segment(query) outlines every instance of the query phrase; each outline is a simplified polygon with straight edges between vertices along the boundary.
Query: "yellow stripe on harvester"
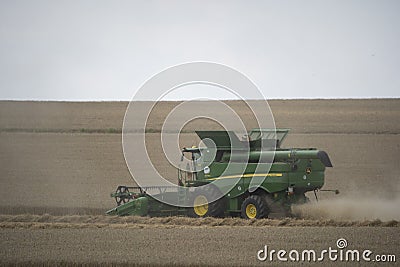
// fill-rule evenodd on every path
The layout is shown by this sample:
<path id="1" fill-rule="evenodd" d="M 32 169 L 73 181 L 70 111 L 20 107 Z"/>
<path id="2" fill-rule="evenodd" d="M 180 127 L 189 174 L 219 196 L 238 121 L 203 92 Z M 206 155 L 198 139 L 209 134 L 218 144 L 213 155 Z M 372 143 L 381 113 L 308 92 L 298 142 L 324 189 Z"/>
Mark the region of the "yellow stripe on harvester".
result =
<path id="1" fill-rule="evenodd" d="M 206 180 L 217 180 L 221 179 L 238 178 L 243 178 L 258 177 L 262 177 L 266 176 L 271 177 L 281 177 L 284 175 L 281 173 L 262 173 L 258 174 L 247 174 L 239 175 L 223 176 L 214 178 L 210 178 Z"/>

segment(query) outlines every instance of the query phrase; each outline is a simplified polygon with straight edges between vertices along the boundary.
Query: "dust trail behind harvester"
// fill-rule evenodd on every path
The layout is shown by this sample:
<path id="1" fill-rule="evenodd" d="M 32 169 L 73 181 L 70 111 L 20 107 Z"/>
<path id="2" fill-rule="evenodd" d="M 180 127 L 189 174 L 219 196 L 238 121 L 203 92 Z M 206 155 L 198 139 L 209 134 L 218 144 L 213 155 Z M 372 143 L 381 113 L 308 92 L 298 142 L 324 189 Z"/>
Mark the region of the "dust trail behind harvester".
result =
<path id="1" fill-rule="evenodd" d="M 388 199 L 380 199 L 372 197 L 364 198 L 358 198 L 345 197 L 341 198 L 324 200 L 303 205 L 299 205 L 292 208 L 294 215 L 302 218 L 309 219 L 325 220 L 330 219 L 334 220 L 347 221 L 373 220 L 378 219 L 382 221 L 395 220 L 400 220 L 400 198 L 390 200 Z"/>

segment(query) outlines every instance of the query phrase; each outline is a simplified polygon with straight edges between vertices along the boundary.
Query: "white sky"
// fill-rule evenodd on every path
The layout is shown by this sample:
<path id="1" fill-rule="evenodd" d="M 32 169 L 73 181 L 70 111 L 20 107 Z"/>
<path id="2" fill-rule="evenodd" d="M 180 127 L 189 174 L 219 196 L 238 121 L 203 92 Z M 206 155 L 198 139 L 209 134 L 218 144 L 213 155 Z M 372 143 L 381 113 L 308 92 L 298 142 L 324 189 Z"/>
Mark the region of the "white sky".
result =
<path id="1" fill-rule="evenodd" d="M 129 100 L 137 89 L 149 78 L 169 66 L 192 61 L 210 61 L 228 65 L 249 76 L 259 87 L 267 98 L 347 98 L 400 97 L 400 1 L 338 1 L 53 1 L 4 1 L 0 2 L 0 99 L 51 100 Z M 169 98 L 176 99 L 193 98 L 195 90 L 185 90 Z M 223 92 L 215 92 L 214 98 L 228 98 Z M 208 95 L 212 90 L 204 90 Z"/>

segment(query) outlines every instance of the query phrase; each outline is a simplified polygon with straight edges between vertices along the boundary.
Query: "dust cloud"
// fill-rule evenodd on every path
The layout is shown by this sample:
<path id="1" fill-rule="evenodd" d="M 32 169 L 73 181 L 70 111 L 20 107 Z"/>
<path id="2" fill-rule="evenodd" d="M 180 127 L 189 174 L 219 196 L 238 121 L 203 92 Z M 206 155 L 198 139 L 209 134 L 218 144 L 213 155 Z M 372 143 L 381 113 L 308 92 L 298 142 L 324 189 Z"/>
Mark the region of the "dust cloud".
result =
<path id="1" fill-rule="evenodd" d="M 303 205 L 297 205 L 292 207 L 292 211 L 295 216 L 306 219 L 322 220 L 328 220 L 328 219 L 344 221 L 377 220 L 385 221 L 392 220 L 400 220 L 400 197 L 393 199 L 385 199 L 373 197 L 353 198 L 346 196 L 346 197 L 334 199 L 324 200 Z"/>

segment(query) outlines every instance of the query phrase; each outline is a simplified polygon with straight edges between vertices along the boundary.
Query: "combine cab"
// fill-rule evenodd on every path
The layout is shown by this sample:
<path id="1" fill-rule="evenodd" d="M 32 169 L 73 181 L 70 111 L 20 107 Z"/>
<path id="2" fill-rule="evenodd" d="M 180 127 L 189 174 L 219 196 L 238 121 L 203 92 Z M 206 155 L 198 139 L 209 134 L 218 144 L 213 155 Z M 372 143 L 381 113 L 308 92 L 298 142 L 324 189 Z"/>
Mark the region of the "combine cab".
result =
<path id="1" fill-rule="evenodd" d="M 305 192 L 320 190 L 324 184 L 324 172 L 326 167 L 333 167 L 326 152 L 313 148 L 291 148 L 287 149 L 280 147 L 289 131 L 285 129 L 272 130 L 268 129 L 254 129 L 241 141 L 233 132 L 225 131 L 196 131 L 201 140 L 211 139 L 215 145 L 212 156 L 209 155 L 211 149 L 207 147 L 182 149 L 182 157 L 187 156 L 192 160 L 190 171 L 178 170 L 178 184 L 182 187 L 135 187 L 119 186 L 111 196 L 115 198 L 118 206 L 106 213 L 112 215 L 119 215 L 160 216 L 183 215 L 197 217 L 214 216 L 212 217 L 239 216 L 246 218 L 270 218 L 285 217 L 290 215 L 290 205 L 308 202 Z M 156 200 L 154 194 L 158 195 L 157 199 L 177 198 L 180 207 L 168 205 Z M 236 173 L 229 168 L 228 164 L 237 164 L 242 166 L 242 171 Z M 211 183 L 209 187 L 200 187 Z"/>

